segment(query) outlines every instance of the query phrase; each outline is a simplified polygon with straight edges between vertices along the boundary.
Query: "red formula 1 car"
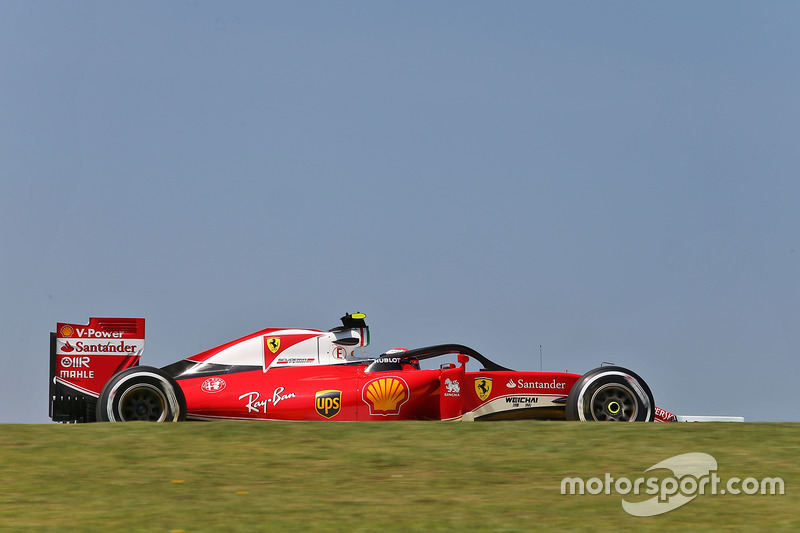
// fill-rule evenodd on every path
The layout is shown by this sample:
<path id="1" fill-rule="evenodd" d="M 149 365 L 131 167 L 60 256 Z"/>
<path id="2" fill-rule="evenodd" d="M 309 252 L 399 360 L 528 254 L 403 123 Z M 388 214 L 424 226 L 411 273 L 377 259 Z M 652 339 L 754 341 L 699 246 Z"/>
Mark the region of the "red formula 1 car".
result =
<path id="1" fill-rule="evenodd" d="M 622 367 L 604 366 L 581 375 L 557 372 L 520 372 L 500 366 L 471 348 L 456 344 L 392 350 L 372 358 L 361 355 L 371 338 L 363 313 L 342 316 L 342 326 L 328 330 L 268 328 L 160 368 L 138 365 L 144 348 L 145 320 L 140 318 L 91 318 L 87 325 L 60 323 L 51 335 L 50 418 L 59 422 L 122 421 L 168 421 L 225 419 L 254 420 L 332 420 L 337 421 L 565 419 L 570 420 L 622 421 L 739 420 L 725 417 L 680 417 L 656 407 L 649 387 L 637 374 Z M 457 362 L 445 362 L 433 368 L 422 368 L 421 361 L 452 354 Z M 472 358 L 483 366 L 478 372 L 466 372 L 466 363 Z"/>

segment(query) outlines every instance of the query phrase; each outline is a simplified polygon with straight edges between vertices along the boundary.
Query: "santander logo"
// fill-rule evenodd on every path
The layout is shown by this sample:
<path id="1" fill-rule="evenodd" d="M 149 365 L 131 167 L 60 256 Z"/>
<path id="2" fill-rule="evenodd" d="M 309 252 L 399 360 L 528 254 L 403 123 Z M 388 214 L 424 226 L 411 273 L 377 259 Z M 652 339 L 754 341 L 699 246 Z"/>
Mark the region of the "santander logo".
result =
<path id="1" fill-rule="evenodd" d="M 535 381 L 526 381 L 522 378 L 520 378 L 516 381 L 511 378 L 505 386 L 509 389 L 521 388 L 528 389 L 565 389 L 566 384 L 558 382 L 555 378 L 550 381 L 543 382 Z"/>

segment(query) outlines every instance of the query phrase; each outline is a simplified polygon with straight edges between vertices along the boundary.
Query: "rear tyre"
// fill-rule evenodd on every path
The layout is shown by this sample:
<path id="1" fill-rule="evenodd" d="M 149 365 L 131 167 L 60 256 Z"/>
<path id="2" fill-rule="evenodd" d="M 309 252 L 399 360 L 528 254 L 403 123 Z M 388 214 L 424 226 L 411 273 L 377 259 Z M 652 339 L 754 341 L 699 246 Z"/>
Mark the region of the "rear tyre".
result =
<path id="1" fill-rule="evenodd" d="M 653 421 L 655 404 L 652 393 L 646 383 L 635 373 L 622 367 L 608 366 L 592 370 L 583 375 L 574 385 L 568 395 L 566 406 L 566 419 L 585 421 L 623 421 L 627 422 L 644 421 Z"/>
<path id="2" fill-rule="evenodd" d="M 175 380 L 163 371 L 154 367 L 136 366 L 115 374 L 105 385 L 98 399 L 96 416 L 98 421 L 108 421 L 112 422 L 131 421 L 174 422 L 185 420 L 187 408 L 184 393 Z"/>

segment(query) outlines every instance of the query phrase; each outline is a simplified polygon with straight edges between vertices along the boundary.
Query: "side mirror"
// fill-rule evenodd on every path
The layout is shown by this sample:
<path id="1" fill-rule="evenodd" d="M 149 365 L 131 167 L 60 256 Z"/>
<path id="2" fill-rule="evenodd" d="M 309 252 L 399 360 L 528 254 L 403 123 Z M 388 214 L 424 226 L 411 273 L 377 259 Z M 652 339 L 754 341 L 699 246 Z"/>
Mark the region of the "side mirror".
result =
<path id="1" fill-rule="evenodd" d="M 458 354 L 457 359 L 460 364 L 465 364 L 470 360 L 468 356 L 463 354 Z"/>

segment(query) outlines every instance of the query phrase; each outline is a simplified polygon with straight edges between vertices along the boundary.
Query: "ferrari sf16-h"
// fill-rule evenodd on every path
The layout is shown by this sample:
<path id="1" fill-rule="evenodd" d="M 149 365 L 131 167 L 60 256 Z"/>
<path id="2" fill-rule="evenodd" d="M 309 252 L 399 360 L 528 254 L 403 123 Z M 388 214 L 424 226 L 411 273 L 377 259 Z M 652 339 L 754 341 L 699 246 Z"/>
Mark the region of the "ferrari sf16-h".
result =
<path id="1" fill-rule="evenodd" d="M 740 421 L 737 417 L 688 417 L 676 415 L 656 407 L 650 387 L 635 373 L 619 366 L 601 366 L 582 375 L 562 372 L 515 371 L 495 363 L 477 351 L 457 343 L 418 348 L 390 350 L 375 357 L 366 357 L 364 348 L 370 344 L 369 329 L 361 312 L 342 316 L 342 325 L 329 330 L 267 328 L 160 368 L 138 365 L 144 348 L 145 324 L 144 318 L 91 318 L 88 324 L 59 323 L 51 335 L 50 386 L 50 417 L 57 422 L 123 421 L 244 420 L 369 421 L 410 420 L 495 420 L 528 419 L 599 421 Z M 466 363 L 472 359 L 482 366 L 479 371 L 467 371 Z M 436 364 L 433 358 L 455 360 Z"/>

